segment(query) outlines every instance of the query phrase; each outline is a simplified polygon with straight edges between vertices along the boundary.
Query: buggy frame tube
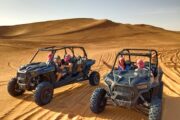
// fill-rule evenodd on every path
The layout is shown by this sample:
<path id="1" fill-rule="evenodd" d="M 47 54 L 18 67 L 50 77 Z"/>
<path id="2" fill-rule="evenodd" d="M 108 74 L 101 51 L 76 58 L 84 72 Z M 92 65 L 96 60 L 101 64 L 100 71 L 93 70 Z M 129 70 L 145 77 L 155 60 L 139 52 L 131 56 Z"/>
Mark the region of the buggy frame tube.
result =
<path id="1" fill-rule="evenodd" d="M 151 70 L 151 66 L 152 62 L 151 64 L 152 60 L 151 61 L 152 57 L 152 52 L 156 52 L 155 53 L 156 56 L 155 56 L 157 60 L 156 65 L 156 69 L 157 69 L 158 63 L 158 59 L 157 59 L 158 55 L 157 51 L 153 49 L 123 49 L 123 50 L 119 52 L 116 56 L 115 61 L 112 68 L 111 72 L 111 74 L 114 69 L 117 59 L 119 56 L 119 55 L 123 56 L 124 55 L 128 55 L 129 57 L 130 62 L 131 60 L 131 59 L 130 55 L 137 56 L 144 56 L 149 57 L 149 66 Z M 149 52 L 148 51 L 150 52 L 145 54 L 137 53 L 130 53 L 130 51 L 129 50 L 145 51 Z M 129 53 L 122 53 L 126 51 Z"/>
<path id="2" fill-rule="evenodd" d="M 73 55 L 73 58 L 75 56 L 74 51 L 75 48 L 78 48 L 82 50 L 84 54 L 84 58 L 85 56 L 87 59 L 87 54 L 84 48 L 79 46 L 65 46 L 57 47 L 59 46 L 55 47 L 57 46 L 51 46 L 49 47 L 41 48 L 37 50 L 37 51 L 32 58 L 29 63 L 31 63 L 37 55 L 39 52 L 40 51 L 51 51 L 51 52 L 53 55 L 54 57 L 54 53 L 55 55 L 56 51 L 65 49 L 63 50 L 65 50 L 65 54 L 67 54 L 67 49 L 70 49 Z"/>
<path id="3" fill-rule="evenodd" d="M 34 55 L 32 59 L 31 59 L 29 63 L 31 63 L 39 52 L 39 49 Z"/>

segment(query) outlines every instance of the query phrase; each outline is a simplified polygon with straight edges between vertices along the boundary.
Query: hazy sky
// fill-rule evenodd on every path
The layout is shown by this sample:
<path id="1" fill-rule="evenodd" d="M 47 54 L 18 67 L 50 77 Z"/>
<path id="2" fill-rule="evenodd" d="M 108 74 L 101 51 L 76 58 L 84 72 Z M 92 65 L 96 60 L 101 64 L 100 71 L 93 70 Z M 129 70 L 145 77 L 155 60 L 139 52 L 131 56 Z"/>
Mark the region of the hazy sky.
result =
<path id="1" fill-rule="evenodd" d="M 116 22 L 136 24 L 138 23 L 149 24 L 161 27 L 172 30 L 176 30 L 180 31 L 180 0 L 0 0 L 0 25 L 9 25 L 25 23 L 41 21 L 60 19 L 73 18 L 90 18 L 105 19 L 109 19 Z"/>

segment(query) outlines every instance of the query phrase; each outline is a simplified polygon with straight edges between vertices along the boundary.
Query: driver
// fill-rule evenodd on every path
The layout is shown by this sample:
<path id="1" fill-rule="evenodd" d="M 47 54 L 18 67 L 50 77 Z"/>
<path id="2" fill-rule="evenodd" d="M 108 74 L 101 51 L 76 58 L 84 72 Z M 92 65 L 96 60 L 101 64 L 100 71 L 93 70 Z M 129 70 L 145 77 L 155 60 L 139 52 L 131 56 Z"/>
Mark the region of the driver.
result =
<path id="1" fill-rule="evenodd" d="M 118 63 L 118 70 L 121 71 L 126 71 L 130 69 L 130 66 L 125 63 L 125 58 L 121 56 L 120 58 L 119 56 Z"/>
<path id="2" fill-rule="evenodd" d="M 120 72 L 123 71 L 128 71 L 130 68 L 130 66 L 126 64 L 125 59 L 124 57 L 120 56 L 118 60 L 118 67 L 113 68 L 116 69 Z M 113 67 L 104 61 L 103 62 L 107 67 L 111 69 Z"/>

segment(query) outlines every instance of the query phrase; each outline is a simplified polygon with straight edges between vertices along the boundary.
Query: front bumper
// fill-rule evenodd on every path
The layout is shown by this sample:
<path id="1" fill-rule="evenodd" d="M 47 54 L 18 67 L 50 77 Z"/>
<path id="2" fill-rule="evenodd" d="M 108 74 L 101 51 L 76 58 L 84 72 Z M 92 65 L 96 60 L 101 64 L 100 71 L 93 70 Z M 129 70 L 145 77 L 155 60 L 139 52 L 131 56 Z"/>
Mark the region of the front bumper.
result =
<path id="1" fill-rule="evenodd" d="M 132 87 L 122 86 L 117 85 L 112 88 L 111 97 L 112 101 L 118 106 L 121 106 L 130 107 L 136 104 L 136 100 L 138 95 L 136 94 L 138 94 L 136 90 Z"/>
<path id="2" fill-rule="evenodd" d="M 28 90 L 30 85 L 28 78 L 26 73 L 17 73 L 17 82 L 20 88 L 26 90 Z"/>

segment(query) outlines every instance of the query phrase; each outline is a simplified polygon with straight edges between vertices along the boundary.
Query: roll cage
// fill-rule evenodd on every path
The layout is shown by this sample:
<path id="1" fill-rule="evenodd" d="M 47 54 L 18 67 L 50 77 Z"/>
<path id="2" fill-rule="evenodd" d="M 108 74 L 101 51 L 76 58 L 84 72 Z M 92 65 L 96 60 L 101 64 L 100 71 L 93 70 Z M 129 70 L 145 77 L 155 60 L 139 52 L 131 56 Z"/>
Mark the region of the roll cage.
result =
<path id="1" fill-rule="evenodd" d="M 120 51 L 116 56 L 115 61 L 112 68 L 111 72 L 113 72 L 114 69 L 117 61 L 118 57 L 121 56 L 127 55 L 129 59 L 130 63 L 131 61 L 131 56 L 139 56 L 148 57 L 149 59 L 149 68 L 151 68 L 152 62 L 152 55 L 156 55 L 154 56 L 155 58 L 156 59 L 154 65 L 155 63 L 155 70 L 157 70 L 158 64 L 158 52 L 156 50 L 152 49 L 124 49 Z"/>
<path id="2" fill-rule="evenodd" d="M 33 61 L 37 54 L 41 51 L 48 51 L 52 53 L 53 57 L 50 59 L 52 60 L 56 52 L 60 50 L 64 50 L 65 52 L 66 55 L 67 53 L 67 49 L 69 49 L 72 53 L 74 58 L 75 56 L 74 48 L 75 49 L 81 49 L 83 51 L 84 55 L 84 57 L 88 58 L 87 57 L 87 54 L 84 48 L 79 46 L 49 46 L 51 47 L 39 48 L 30 61 L 30 63 Z"/>

